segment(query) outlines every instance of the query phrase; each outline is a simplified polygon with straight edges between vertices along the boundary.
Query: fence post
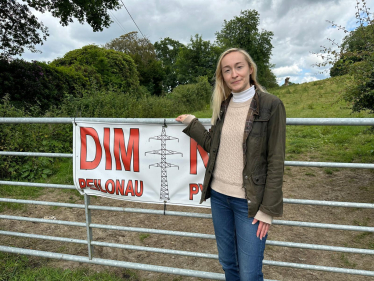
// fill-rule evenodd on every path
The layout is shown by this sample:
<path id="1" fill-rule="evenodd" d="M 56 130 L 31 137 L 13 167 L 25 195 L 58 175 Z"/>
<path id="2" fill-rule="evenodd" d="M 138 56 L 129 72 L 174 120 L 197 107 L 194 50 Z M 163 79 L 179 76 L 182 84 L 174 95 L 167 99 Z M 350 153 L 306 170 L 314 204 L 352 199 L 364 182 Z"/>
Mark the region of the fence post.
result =
<path id="1" fill-rule="evenodd" d="M 92 228 L 90 227 L 91 221 L 91 211 L 88 207 L 90 204 L 90 195 L 84 194 L 85 208 L 86 222 L 87 236 L 88 254 L 89 260 L 92 260 L 93 252 L 93 245 L 91 244 L 92 238 Z"/>

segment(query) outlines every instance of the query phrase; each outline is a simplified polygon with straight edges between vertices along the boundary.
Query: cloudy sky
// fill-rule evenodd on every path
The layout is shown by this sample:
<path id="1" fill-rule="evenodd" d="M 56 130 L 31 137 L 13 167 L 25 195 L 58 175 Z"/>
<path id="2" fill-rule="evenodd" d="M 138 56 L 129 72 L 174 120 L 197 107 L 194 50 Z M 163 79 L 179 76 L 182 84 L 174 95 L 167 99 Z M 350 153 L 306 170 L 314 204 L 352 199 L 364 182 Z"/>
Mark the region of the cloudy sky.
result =
<path id="1" fill-rule="evenodd" d="M 322 45 L 330 47 L 327 38 L 335 39 L 339 43 L 344 36 L 344 32 L 333 27 L 326 20 L 332 21 L 352 31 L 356 25 L 355 12 L 356 0 L 217 0 L 122 0 L 142 32 L 153 43 L 168 36 L 187 45 L 192 35 L 199 34 L 205 40 L 215 41 L 215 32 L 221 30 L 224 20 L 229 20 L 240 15 L 241 10 L 254 9 L 260 13 L 260 28 L 274 32 L 272 43 L 274 47 L 272 54 L 271 63 L 275 65 L 273 69 L 279 84 L 283 84 L 286 77 L 290 77 L 290 82 L 301 83 L 327 78 L 329 73 L 320 74 L 321 68 L 311 66 L 321 60 L 314 53 L 319 53 Z M 66 27 L 61 26 L 58 19 L 54 18 L 49 14 L 34 13 L 49 29 L 50 35 L 44 45 L 40 46 L 41 54 L 26 52 L 21 56 L 27 60 L 50 61 L 62 56 L 67 52 L 92 43 L 102 45 L 119 36 L 137 29 L 126 10 L 122 8 L 121 10 L 110 12 L 113 22 L 110 27 L 101 32 L 94 32 L 88 24 L 82 25 L 76 22 Z M 367 0 L 367 6 L 374 9 L 374 0 Z"/>

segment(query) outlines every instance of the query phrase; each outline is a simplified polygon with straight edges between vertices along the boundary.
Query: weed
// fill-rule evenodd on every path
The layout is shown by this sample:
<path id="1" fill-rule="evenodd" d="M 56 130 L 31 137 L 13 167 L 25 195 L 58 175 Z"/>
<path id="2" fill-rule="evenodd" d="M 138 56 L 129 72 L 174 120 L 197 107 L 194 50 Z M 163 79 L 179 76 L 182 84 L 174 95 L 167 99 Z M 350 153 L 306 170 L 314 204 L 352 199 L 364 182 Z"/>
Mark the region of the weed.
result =
<path id="1" fill-rule="evenodd" d="M 144 240 L 150 236 L 148 233 L 141 233 L 140 235 L 139 233 L 139 238 L 142 243 L 144 242 Z"/>
<path id="2" fill-rule="evenodd" d="M 363 221 L 359 221 L 355 220 L 353 222 L 354 225 L 361 226 L 368 226 L 368 224 L 369 218 L 364 218 Z"/>
<path id="3" fill-rule="evenodd" d="M 326 174 L 331 175 L 333 174 L 333 170 L 328 168 L 325 168 L 324 171 Z"/>
<path id="4" fill-rule="evenodd" d="M 351 268 L 354 268 L 358 265 L 355 263 L 350 262 L 348 258 L 345 256 L 346 255 L 342 253 L 340 256 L 340 259 L 344 266 Z"/>
<path id="5" fill-rule="evenodd" d="M 316 175 L 314 173 L 308 172 L 304 174 L 308 176 L 315 177 Z"/>

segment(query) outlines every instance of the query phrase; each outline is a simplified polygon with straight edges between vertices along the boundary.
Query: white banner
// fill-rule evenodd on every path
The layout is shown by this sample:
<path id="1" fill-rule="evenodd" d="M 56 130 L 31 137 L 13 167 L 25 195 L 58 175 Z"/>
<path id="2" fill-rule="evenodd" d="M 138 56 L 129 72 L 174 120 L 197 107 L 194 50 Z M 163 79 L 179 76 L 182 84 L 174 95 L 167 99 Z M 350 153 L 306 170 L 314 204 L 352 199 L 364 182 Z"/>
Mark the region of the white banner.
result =
<path id="1" fill-rule="evenodd" d="M 186 125 L 168 125 L 164 127 L 158 124 L 115 124 L 95 122 L 75 122 L 74 127 L 74 137 L 73 158 L 74 180 L 75 186 L 80 193 L 130 201 L 152 203 L 164 203 L 176 205 L 210 207 L 210 200 L 199 205 L 205 169 L 208 159 L 208 154 L 197 143 L 182 132 Z"/>

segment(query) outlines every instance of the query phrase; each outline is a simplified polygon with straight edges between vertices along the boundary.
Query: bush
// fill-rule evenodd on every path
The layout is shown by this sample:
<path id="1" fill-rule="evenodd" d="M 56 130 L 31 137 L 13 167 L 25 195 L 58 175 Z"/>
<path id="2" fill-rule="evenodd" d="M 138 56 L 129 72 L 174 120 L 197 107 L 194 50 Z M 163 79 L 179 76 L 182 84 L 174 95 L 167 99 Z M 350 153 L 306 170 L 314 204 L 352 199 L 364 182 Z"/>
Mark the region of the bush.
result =
<path id="1" fill-rule="evenodd" d="M 210 98 L 212 93 L 212 89 L 210 85 L 206 76 L 196 78 L 198 83 L 194 84 L 180 85 L 176 87 L 170 95 L 170 97 L 174 102 L 174 106 L 181 112 L 186 112 L 198 111 L 204 109 L 207 104 L 209 104 Z"/>
<path id="2" fill-rule="evenodd" d="M 89 45 L 66 53 L 63 58 L 56 59 L 50 64 L 54 66 L 64 68 L 68 71 L 79 73 L 101 88 L 102 87 L 108 88 L 113 87 L 125 92 L 131 91 L 139 87 L 138 73 L 134 62 L 130 56 L 121 52 L 101 48 L 95 45 Z"/>
<path id="3" fill-rule="evenodd" d="M 72 149 L 72 132 L 71 125 L 28 124 L 2 124 L 0 127 L 0 150 L 5 151 L 30 152 L 42 152 L 71 153 Z M 40 157 L 30 157 L 0 156 L 0 178 L 7 180 L 18 180 L 25 181 L 48 177 L 52 174 L 51 163 L 54 161 L 53 158 Z M 4 117 L 31 117 L 25 111 L 14 107 L 9 101 L 9 97 L 5 97 L 0 105 L 0 114 Z"/>
<path id="4" fill-rule="evenodd" d="M 63 116 L 97 117 L 140 118 L 163 118 L 175 117 L 179 114 L 204 109 L 209 102 L 211 93 L 211 87 L 206 77 L 200 77 L 196 84 L 181 85 L 174 89 L 174 91 L 168 95 L 159 97 L 155 96 L 151 96 L 145 87 L 139 87 L 138 89 L 124 93 L 119 89 L 112 87 L 107 90 L 101 89 L 93 85 L 90 90 L 85 90 L 82 97 L 78 98 L 71 95 L 66 95 L 61 107 L 59 114 Z"/>
<path id="5" fill-rule="evenodd" d="M 345 100 L 352 102 L 352 110 L 358 112 L 362 110 L 370 110 L 371 113 L 374 113 L 374 54 L 372 58 L 373 59 L 364 61 L 358 62 L 352 65 L 349 72 L 352 76 L 354 78 L 353 81 L 347 88 L 344 95 Z"/>
<path id="6" fill-rule="evenodd" d="M 47 64 L 39 62 L 27 62 L 21 59 L 17 59 L 10 61 L 2 59 L 0 62 L 0 97 L 3 98 L 8 93 L 9 99 L 17 108 L 24 108 L 28 109 L 34 106 L 39 106 L 42 112 L 48 109 L 51 105 L 61 103 L 65 93 L 69 93 L 73 95 L 79 95 L 79 92 L 90 82 L 79 73 L 72 71 L 68 72 Z"/>

